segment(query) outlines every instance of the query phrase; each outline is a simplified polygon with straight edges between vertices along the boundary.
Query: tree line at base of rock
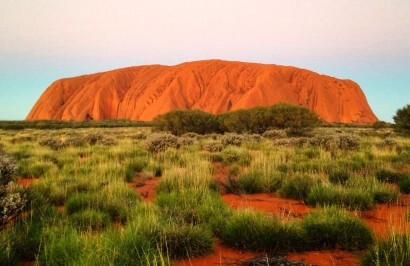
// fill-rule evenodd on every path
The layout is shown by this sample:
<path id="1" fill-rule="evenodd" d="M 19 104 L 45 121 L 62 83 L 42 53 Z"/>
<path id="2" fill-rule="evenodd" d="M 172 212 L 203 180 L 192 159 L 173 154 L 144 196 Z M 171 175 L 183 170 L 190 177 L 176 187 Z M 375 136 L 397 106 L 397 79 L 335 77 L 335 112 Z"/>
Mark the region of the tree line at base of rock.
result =
<path id="1" fill-rule="evenodd" d="M 173 110 L 167 113 L 157 116 L 154 120 L 154 127 L 156 130 L 169 132 L 175 135 L 181 135 L 190 132 L 201 134 L 233 132 L 238 133 L 249 133 L 260 134 L 270 129 L 276 128 L 281 129 L 286 129 L 291 134 L 296 135 L 300 135 L 308 131 L 322 123 L 317 114 L 305 107 L 292 105 L 283 103 L 279 103 L 272 106 L 258 107 L 247 109 L 241 109 L 216 115 L 199 110 Z"/>

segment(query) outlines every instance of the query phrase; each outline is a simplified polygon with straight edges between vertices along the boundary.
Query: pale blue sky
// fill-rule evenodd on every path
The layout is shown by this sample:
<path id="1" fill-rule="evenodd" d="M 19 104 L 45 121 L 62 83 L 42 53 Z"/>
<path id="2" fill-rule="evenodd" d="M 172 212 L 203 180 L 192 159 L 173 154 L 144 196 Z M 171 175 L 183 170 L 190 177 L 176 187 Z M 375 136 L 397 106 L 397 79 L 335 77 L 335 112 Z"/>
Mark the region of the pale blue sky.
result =
<path id="1" fill-rule="evenodd" d="M 283 1 L 263 0 L 209 0 L 205 1 L 185 0 L 120 1 L 90 0 L 55 1 L 45 0 L 0 0 L 0 120 L 13 120 L 24 119 L 42 92 L 56 79 L 134 65 L 151 64 L 161 64 L 172 65 L 187 61 L 216 58 L 230 60 L 291 65 L 312 70 L 320 73 L 354 80 L 362 87 L 373 110 L 380 120 L 391 121 L 396 110 L 410 102 L 410 1 L 396 0 L 354 0 L 350 1 L 306 0 Z"/>

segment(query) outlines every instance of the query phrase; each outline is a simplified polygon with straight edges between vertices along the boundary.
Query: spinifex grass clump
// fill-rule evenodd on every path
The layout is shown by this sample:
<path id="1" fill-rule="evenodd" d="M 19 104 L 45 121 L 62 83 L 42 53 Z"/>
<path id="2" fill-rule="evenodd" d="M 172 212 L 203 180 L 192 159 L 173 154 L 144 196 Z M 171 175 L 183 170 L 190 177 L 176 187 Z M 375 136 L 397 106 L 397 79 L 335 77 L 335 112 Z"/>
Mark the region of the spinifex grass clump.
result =
<path id="1" fill-rule="evenodd" d="M 385 240 L 378 241 L 371 247 L 369 251 L 363 259 L 362 264 L 366 266 L 375 265 L 409 265 L 410 259 L 410 233 L 400 234 L 394 234 L 389 237 L 389 239 Z"/>
<path id="2" fill-rule="evenodd" d="M 382 181 L 392 183 L 396 183 L 400 181 L 404 176 L 402 173 L 387 169 L 383 169 L 377 172 L 376 173 L 376 178 L 380 181 Z"/>
<path id="3" fill-rule="evenodd" d="M 215 235 L 220 235 L 223 231 L 226 220 L 231 214 L 230 210 L 220 199 L 219 195 L 215 192 L 207 190 L 183 190 L 181 191 L 176 191 L 169 193 L 161 193 L 157 196 L 156 203 L 159 207 L 161 215 L 166 219 L 176 223 L 176 224 L 199 225 L 210 228 Z"/>
<path id="4" fill-rule="evenodd" d="M 350 176 L 348 171 L 338 170 L 336 170 L 329 173 L 329 181 L 334 184 L 345 184 L 348 180 Z"/>
<path id="5" fill-rule="evenodd" d="M 166 225 L 160 228 L 155 233 L 155 239 L 163 253 L 175 259 L 182 258 L 189 258 L 203 255 L 212 252 L 213 248 L 213 240 L 212 233 L 207 227 L 183 224 L 172 224 L 170 225 Z"/>
<path id="6" fill-rule="evenodd" d="M 144 160 L 143 160 L 139 159 L 141 160 L 136 160 L 132 162 L 128 163 L 125 169 L 125 179 L 128 183 L 129 182 L 135 177 L 138 172 L 142 172 L 145 167 L 147 166 L 147 162 Z"/>
<path id="7" fill-rule="evenodd" d="M 228 165 L 232 164 L 236 164 L 245 166 L 250 164 L 252 159 L 251 155 L 250 154 L 246 149 L 239 147 L 235 147 L 231 146 L 233 147 L 228 147 L 223 150 L 222 153 L 223 162 Z"/>
<path id="8" fill-rule="evenodd" d="M 298 223 L 289 223 L 285 224 L 281 222 L 279 218 L 275 216 L 270 216 L 266 214 L 248 209 L 235 212 L 228 220 L 222 235 L 222 239 L 225 244 L 229 246 L 241 249 L 245 249 L 259 251 L 273 251 L 275 252 L 295 250 L 301 249 L 304 245 L 303 236 L 303 231 Z"/>
<path id="9" fill-rule="evenodd" d="M 297 176 L 285 179 L 279 191 L 279 193 L 283 196 L 287 198 L 300 199 L 306 199 L 312 188 L 318 181 L 308 175 L 297 175 Z"/>
<path id="10" fill-rule="evenodd" d="M 373 241 L 373 237 L 370 230 L 359 218 L 349 215 L 345 210 L 334 207 L 327 207 L 327 208 L 316 210 L 310 213 L 303 219 L 302 226 L 306 233 L 306 239 L 310 248 L 316 249 L 329 248 L 340 248 L 346 250 L 361 250 L 367 248 Z"/>
<path id="11" fill-rule="evenodd" d="M 326 185 L 317 185 L 312 187 L 311 191 L 308 194 L 306 199 L 308 204 L 314 206 L 320 206 L 335 205 L 346 208 L 352 210 L 368 210 L 374 207 L 374 200 L 373 196 L 370 192 L 362 190 L 361 188 L 348 188 L 340 186 Z"/>
<path id="12" fill-rule="evenodd" d="M 405 194 L 410 194 L 410 175 L 408 175 L 404 177 L 399 181 L 398 185 L 400 189 L 401 192 Z"/>
<path id="13" fill-rule="evenodd" d="M 69 218 L 71 224 L 77 229 L 81 231 L 100 231 L 106 228 L 111 222 L 110 217 L 107 213 L 95 210 L 87 209 L 88 210 L 81 211 L 77 213 L 72 214 Z"/>

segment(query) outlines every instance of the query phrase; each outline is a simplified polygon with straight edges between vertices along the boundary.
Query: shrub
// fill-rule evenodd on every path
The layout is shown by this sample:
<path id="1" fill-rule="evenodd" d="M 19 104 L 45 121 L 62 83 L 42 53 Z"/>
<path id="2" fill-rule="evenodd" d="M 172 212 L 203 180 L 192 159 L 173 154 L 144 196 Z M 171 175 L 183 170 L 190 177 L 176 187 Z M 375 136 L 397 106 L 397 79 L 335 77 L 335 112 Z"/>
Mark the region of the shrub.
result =
<path id="1" fill-rule="evenodd" d="M 376 147 L 380 149 L 387 149 L 391 151 L 397 148 L 398 147 L 398 143 L 395 140 L 391 139 L 384 139 L 382 142 L 376 143 Z"/>
<path id="2" fill-rule="evenodd" d="M 17 171 L 17 168 L 16 163 L 12 158 L 2 155 L 0 155 L 0 186 L 2 185 L 6 185 L 10 182 L 14 181 L 15 175 Z"/>
<path id="3" fill-rule="evenodd" d="M 91 133 L 86 136 L 86 138 L 87 142 L 91 145 L 95 145 L 104 138 L 103 135 L 96 133 Z"/>
<path id="4" fill-rule="evenodd" d="M 14 216 L 20 212 L 24 209 L 27 203 L 26 195 L 25 191 L 15 186 L 14 183 L 10 183 L 5 186 L 0 186 L 0 226 L 6 223 Z"/>
<path id="5" fill-rule="evenodd" d="M 320 147 L 328 151 L 334 150 L 334 149 L 338 148 L 338 140 L 336 137 L 332 136 L 323 135 L 319 135 L 309 140 L 310 145 L 317 147 Z"/>
<path id="6" fill-rule="evenodd" d="M 410 233 L 406 233 L 401 235 L 392 235 L 386 240 L 379 241 L 375 243 L 364 257 L 362 261 L 362 265 L 366 266 L 375 265 L 408 265 L 410 260 Z"/>
<path id="7" fill-rule="evenodd" d="M 219 125 L 216 116 L 205 112 L 200 110 L 173 110 L 169 112 L 158 116 L 154 120 L 154 129 L 169 132 L 173 134 L 178 136 L 187 133 L 191 132 L 199 134 L 204 134 L 211 133 L 219 131 Z"/>
<path id="8" fill-rule="evenodd" d="M 180 146 L 188 146 L 193 144 L 194 143 L 194 139 L 193 138 L 185 137 L 179 137 L 177 141 L 177 145 Z"/>
<path id="9" fill-rule="evenodd" d="M 100 211 L 94 210 L 83 210 L 85 211 L 78 212 L 71 215 L 70 215 L 69 219 L 71 224 L 77 229 L 81 231 L 99 231 L 105 229 L 110 223 L 110 218 L 108 214 Z"/>
<path id="10" fill-rule="evenodd" d="M 221 142 L 215 141 L 211 141 L 213 142 L 208 142 L 203 145 L 203 149 L 210 152 L 220 152 L 223 148 L 223 146 Z"/>
<path id="11" fill-rule="evenodd" d="M 252 158 L 248 151 L 245 149 L 240 148 L 236 147 L 227 147 L 229 148 L 225 148 L 222 152 L 222 155 L 224 163 L 229 164 L 248 165 L 250 164 Z"/>
<path id="12" fill-rule="evenodd" d="M 303 229 L 305 230 L 308 244 L 311 248 L 315 248 L 319 249 L 324 248 L 340 248 L 346 250 L 361 250 L 367 248 L 373 241 L 373 237 L 370 230 L 359 218 L 351 216 L 344 210 L 334 207 L 329 207 L 323 209 L 312 211 L 303 219 L 302 224 Z"/>
<path id="13" fill-rule="evenodd" d="M 231 132 L 242 133 L 246 132 L 251 133 L 256 133 L 260 134 L 272 128 L 286 129 L 293 134 L 301 134 L 309 130 L 318 125 L 319 120 L 316 114 L 305 107 L 282 103 L 271 106 L 261 107 L 257 107 L 249 109 L 244 109 L 226 113 L 219 115 L 220 127 L 226 132 Z"/>
<path id="14" fill-rule="evenodd" d="M 87 140 L 81 137 L 77 137 L 79 136 L 75 137 L 72 137 L 66 140 L 65 142 L 68 146 L 77 147 L 83 147 L 87 145 Z"/>
<path id="15" fill-rule="evenodd" d="M 401 108 L 396 111 L 396 115 L 393 118 L 395 122 L 395 129 L 398 133 L 402 133 L 406 135 L 408 135 L 410 132 L 410 104 L 409 104 Z"/>
<path id="16" fill-rule="evenodd" d="M 58 139 L 48 138 L 50 139 L 45 139 L 40 141 L 39 143 L 41 146 L 45 146 L 51 148 L 49 149 L 56 150 L 54 151 L 60 150 L 66 147 L 67 145 L 65 143 Z"/>
<path id="17" fill-rule="evenodd" d="M 306 199 L 311 189 L 315 183 L 316 183 L 314 179 L 307 175 L 299 175 L 294 177 L 285 179 L 283 182 L 279 192 L 282 196 L 289 198 L 298 199 Z"/>
<path id="18" fill-rule="evenodd" d="M 265 138 L 270 139 L 275 139 L 286 138 L 287 136 L 286 131 L 282 130 L 277 130 L 273 129 L 271 130 L 266 131 L 261 135 Z"/>
<path id="19" fill-rule="evenodd" d="M 339 134 L 339 148 L 343 150 L 354 150 L 358 148 L 359 146 L 359 140 L 357 137 L 350 135 L 345 134 L 341 134 L 340 136 Z"/>
<path id="20" fill-rule="evenodd" d="M 399 181 L 398 185 L 401 192 L 405 194 L 410 194 L 410 176 L 407 176 L 405 177 Z"/>
<path id="21" fill-rule="evenodd" d="M 331 171 L 329 174 L 329 181 L 334 184 L 345 184 L 348 180 L 350 176 L 348 171 L 343 170 L 337 170 L 335 171 Z"/>
<path id="22" fill-rule="evenodd" d="M 169 148 L 177 148 L 178 144 L 178 139 L 176 136 L 169 134 L 160 133 L 156 133 L 151 135 L 144 141 L 144 145 L 151 153 L 156 153 L 164 151 Z"/>
<path id="23" fill-rule="evenodd" d="M 307 204 L 314 206 L 322 206 L 335 205 L 347 208 L 353 210 L 368 210 L 374 207 L 374 198 L 372 194 L 360 188 L 349 188 L 329 186 L 318 185 L 313 187 L 307 197 Z"/>
<path id="24" fill-rule="evenodd" d="M 147 137 L 147 136 L 144 132 L 138 131 L 140 132 L 136 132 L 132 137 L 133 139 L 142 140 L 146 139 Z"/>
<path id="25" fill-rule="evenodd" d="M 223 135 L 221 140 L 223 145 L 232 145 L 239 146 L 245 141 L 245 137 L 241 135 L 232 133 L 228 134 Z"/>

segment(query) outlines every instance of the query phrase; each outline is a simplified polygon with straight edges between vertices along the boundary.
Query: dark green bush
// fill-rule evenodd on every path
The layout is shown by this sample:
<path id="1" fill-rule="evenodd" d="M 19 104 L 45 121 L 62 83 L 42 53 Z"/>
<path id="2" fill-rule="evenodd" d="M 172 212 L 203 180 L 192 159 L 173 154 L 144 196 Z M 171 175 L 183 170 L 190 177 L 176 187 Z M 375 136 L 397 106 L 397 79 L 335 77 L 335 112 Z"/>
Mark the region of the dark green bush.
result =
<path id="1" fill-rule="evenodd" d="M 316 210 L 308 214 L 302 221 L 302 226 L 306 233 L 306 237 L 309 247 L 314 249 L 331 248 L 331 249 L 338 248 L 346 250 L 361 250 L 367 248 L 373 241 L 373 237 L 370 229 L 358 218 L 351 216 L 344 210 L 334 207 L 330 207 L 328 208 Z"/>
<path id="2" fill-rule="evenodd" d="M 309 131 L 320 123 L 318 116 L 306 107 L 298 106 L 284 103 L 280 103 L 272 106 L 258 107 L 227 112 L 219 115 L 214 115 L 198 110 L 174 110 L 159 116 L 154 119 L 154 128 L 158 130 L 169 132 L 176 135 L 181 135 L 190 132 L 201 134 L 216 132 L 254 133 L 261 134 L 268 130 L 273 128 L 286 129 L 289 134 L 294 135 L 302 135 Z"/>
<path id="3" fill-rule="evenodd" d="M 409 104 L 401 108 L 396 111 L 396 115 L 393 118 L 395 122 L 395 130 L 399 133 L 405 134 L 406 135 L 410 134 L 410 104 Z"/>
<path id="4" fill-rule="evenodd" d="M 166 131 L 178 136 L 187 133 L 191 132 L 199 134 L 204 134 L 211 133 L 219 131 L 219 125 L 216 116 L 205 112 L 200 110 L 173 110 L 169 112 L 156 117 L 154 120 L 154 128 L 161 131 Z"/>
<path id="5" fill-rule="evenodd" d="M 276 128 L 281 129 L 287 129 L 290 134 L 295 135 L 300 135 L 310 130 L 314 127 L 319 124 L 319 120 L 316 114 L 305 107 L 282 103 L 271 106 L 263 107 L 257 107 L 249 109 L 243 109 L 231 112 L 229 112 L 219 115 L 220 126 L 223 132 L 229 132 L 244 133 L 244 132 L 261 134 L 270 129 Z"/>

